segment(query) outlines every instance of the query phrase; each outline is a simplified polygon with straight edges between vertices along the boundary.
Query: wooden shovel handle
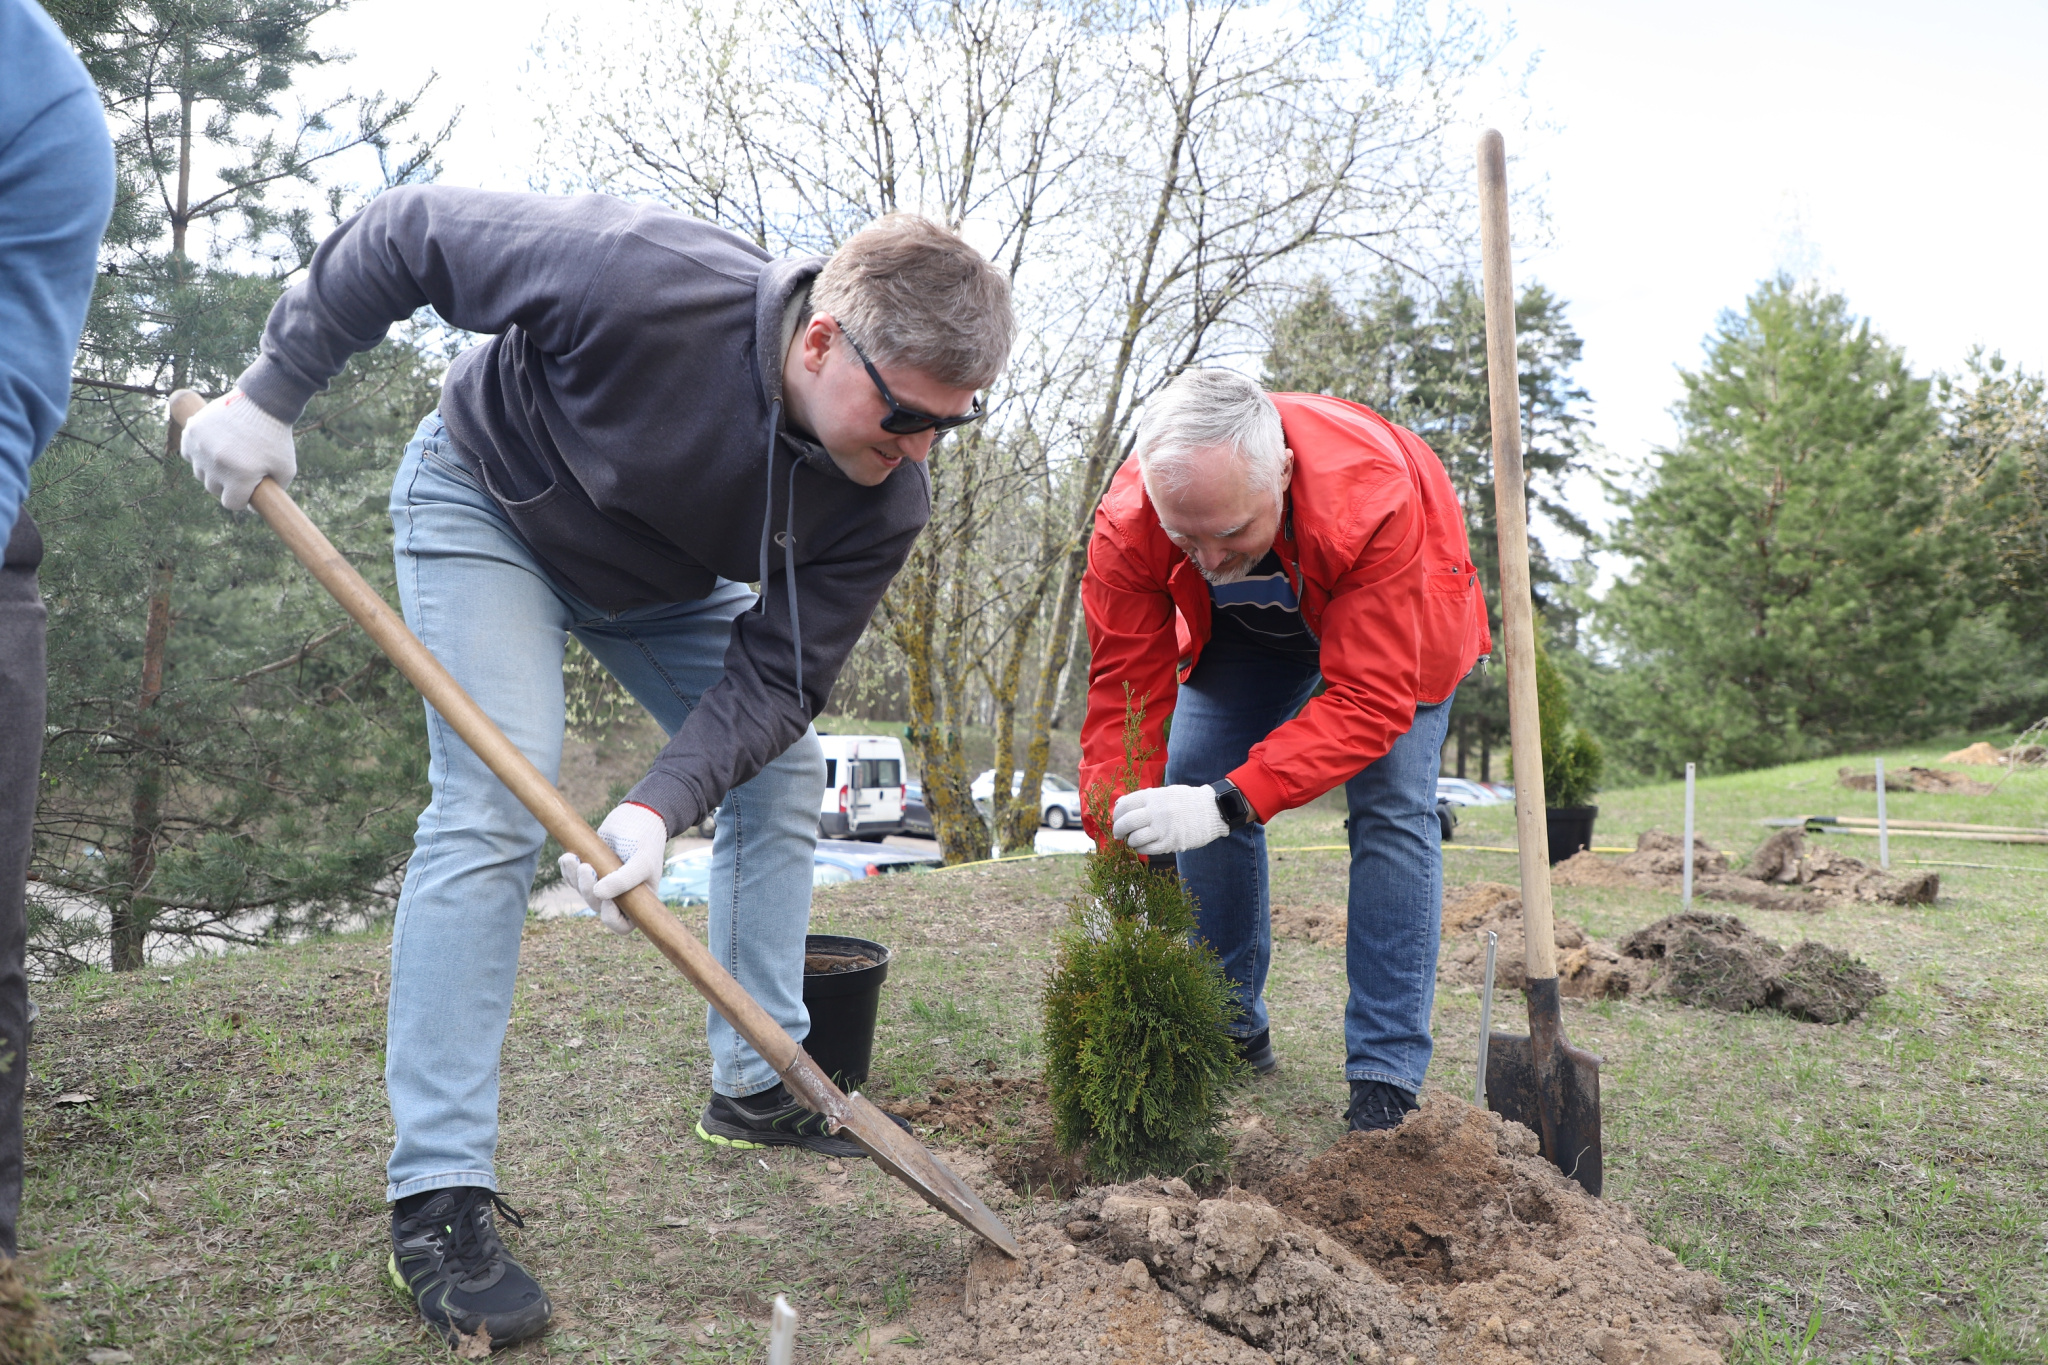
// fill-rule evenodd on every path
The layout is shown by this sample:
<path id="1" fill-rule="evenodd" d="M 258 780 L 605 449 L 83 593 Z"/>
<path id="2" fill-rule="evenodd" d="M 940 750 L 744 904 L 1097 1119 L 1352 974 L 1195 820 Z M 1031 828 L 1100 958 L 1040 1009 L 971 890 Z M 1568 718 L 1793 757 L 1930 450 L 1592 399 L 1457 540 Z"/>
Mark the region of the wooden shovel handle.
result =
<path id="1" fill-rule="evenodd" d="M 1503 631 L 1505 648 L 1527 975 L 1532 981 L 1557 977 L 1535 664 L 1535 643 L 1527 532 L 1515 317 L 1503 138 L 1496 130 L 1486 130 L 1478 142 L 1485 314 Z"/>
<path id="2" fill-rule="evenodd" d="M 301 562 L 316 577 L 443 718 L 562 846 L 605 875 L 620 867 L 620 860 L 547 778 L 510 741 L 371 586 L 348 563 L 278 483 L 266 477 L 257 487 L 250 502 Z M 838 1118 L 847 1101 L 813 1065 L 795 1065 L 803 1055 L 799 1046 L 667 908 L 645 882 L 616 900 L 620 909 L 812 1108 Z M 199 395 L 183 390 L 171 399 L 171 438 L 176 443 L 187 420 L 204 405 Z M 814 1093 L 821 1081 L 830 1094 Z"/>

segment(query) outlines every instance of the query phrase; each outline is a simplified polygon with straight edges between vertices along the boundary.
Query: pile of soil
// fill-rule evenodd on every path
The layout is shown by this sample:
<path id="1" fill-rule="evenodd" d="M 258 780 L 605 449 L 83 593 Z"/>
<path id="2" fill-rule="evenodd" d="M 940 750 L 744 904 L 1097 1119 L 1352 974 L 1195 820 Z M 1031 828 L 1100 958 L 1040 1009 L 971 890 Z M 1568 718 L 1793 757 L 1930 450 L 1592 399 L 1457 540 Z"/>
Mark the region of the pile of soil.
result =
<path id="1" fill-rule="evenodd" d="M 1442 931 L 1448 948 L 1439 967 L 1438 979 L 1477 986 L 1484 982 L 1486 936 L 1489 931 L 1499 933 L 1494 974 L 1497 991 L 1520 991 L 1526 984 L 1526 944 L 1518 889 L 1502 883 L 1482 882 L 1445 890 Z M 1553 935 L 1557 950 L 1561 994 L 1575 998 L 1608 999 L 1642 994 L 1652 982 L 1648 965 L 1627 961 L 1611 947 L 1590 938 L 1574 920 L 1554 916 Z"/>
<path id="2" fill-rule="evenodd" d="M 1731 870 L 1728 855 L 1694 839 L 1694 895 L 1700 899 L 1736 903 L 1764 909 L 1818 913 L 1843 900 L 1905 904 L 1932 903 L 1939 895 L 1939 874 L 1923 871 L 1897 877 L 1846 854 L 1816 849 L 1808 853 L 1801 829 L 1780 830 L 1763 842 L 1741 870 Z M 1570 887 L 1642 887 L 1676 893 L 1682 889 L 1683 857 L 1680 838 L 1652 829 L 1640 835 L 1636 851 L 1614 862 L 1585 850 L 1552 868 L 1553 884 Z"/>
<path id="3" fill-rule="evenodd" d="M 1813 892 L 1843 900 L 1899 904 L 1932 904 L 1939 895 L 1939 874 L 1927 870 L 1896 876 L 1856 858 L 1819 845 L 1809 847 L 1803 829 L 1784 829 L 1772 835 L 1751 856 L 1743 872 L 1744 877 L 1765 883 L 1801 886 Z"/>
<path id="4" fill-rule="evenodd" d="M 1291 938 L 1342 951 L 1346 946 L 1348 919 L 1347 907 L 1340 904 L 1321 904 L 1306 906 L 1287 904 L 1274 904 L 1270 907 L 1271 929 L 1276 936 Z"/>
<path id="5" fill-rule="evenodd" d="M 1845 952 L 1817 942 L 1803 942 L 1789 951 L 1756 933 L 1733 915 L 1690 912 L 1669 916 L 1627 937 L 1619 946 L 1625 956 L 1658 966 L 1648 993 L 1729 1013 L 1768 1008 L 1817 1023 L 1836 1024 L 1857 1017 L 1885 989 L 1880 975 Z"/>
<path id="6" fill-rule="evenodd" d="M 1234 1187 L 1206 1199 L 1178 1179 L 1143 1181 L 1091 1191 L 1072 1206 L 1017 1229 L 1026 1259 L 1014 1263 L 986 1246 L 977 1251 L 960 1292 L 927 1300 L 911 1311 L 901 1343 L 868 1349 L 872 1361 L 969 1360 L 1065 1365 L 1086 1361 L 1213 1362 L 1217 1365 L 1417 1365 L 1425 1359 L 1500 1365 L 1531 1360 L 1646 1365 L 1718 1365 L 1733 1328 L 1718 1283 L 1647 1241 L 1624 1206 L 1596 1201 L 1540 1158 L 1532 1132 L 1437 1092 L 1396 1132 L 1351 1134 L 1308 1167 L 1260 1192 Z"/>
<path id="7" fill-rule="evenodd" d="M 1901 771 L 1887 771 L 1885 782 L 1887 792 L 1913 792 L 1933 794 L 1989 795 L 1994 789 L 1990 784 L 1968 778 L 1953 772 L 1914 766 Z M 1838 771 L 1838 785 L 1854 790 L 1872 792 L 1876 789 L 1875 772 L 1841 767 Z"/>
<path id="8" fill-rule="evenodd" d="M 1577 923 L 1561 917 L 1554 920 L 1561 995 L 1586 999 L 1665 998 L 1729 1013 L 1770 1008 L 1813 1022 L 1839 1023 L 1859 1015 L 1884 988 L 1879 975 L 1837 948 L 1806 941 L 1787 951 L 1730 915 L 1688 911 L 1667 917 L 1611 946 L 1588 937 Z M 1478 883 L 1446 893 L 1444 927 L 1447 946 L 1438 970 L 1439 980 L 1475 986 L 1484 984 L 1484 937 L 1489 930 L 1499 933 L 1495 979 L 1498 992 L 1519 991 L 1527 984 L 1521 902 L 1513 888 L 1497 883 Z"/>
<path id="9" fill-rule="evenodd" d="M 1998 748 L 1986 742 L 1980 741 L 1945 755 L 1941 761 L 1984 766 L 2048 766 L 2048 745 L 2036 743 L 2019 743 L 2005 749 Z"/>

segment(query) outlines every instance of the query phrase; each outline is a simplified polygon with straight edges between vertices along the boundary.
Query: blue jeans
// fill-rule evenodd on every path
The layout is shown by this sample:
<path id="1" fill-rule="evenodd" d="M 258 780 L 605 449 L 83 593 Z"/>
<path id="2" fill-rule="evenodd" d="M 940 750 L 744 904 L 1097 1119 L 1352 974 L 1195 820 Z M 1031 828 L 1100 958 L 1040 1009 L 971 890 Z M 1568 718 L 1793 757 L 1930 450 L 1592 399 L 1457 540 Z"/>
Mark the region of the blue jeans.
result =
<path id="1" fill-rule="evenodd" d="M 522 933 L 543 828 L 429 706 L 431 802 L 420 817 L 393 929 L 386 1079 L 396 1132 L 386 1199 L 462 1184 L 495 1188 L 499 1058 L 510 1015 Z M 564 728 L 563 651 L 572 632 L 671 735 L 721 674 L 732 620 L 756 600 L 744 585 L 722 580 L 704 600 L 603 613 L 558 589 L 515 535 L 451 442 L 437 412 L 423 420 L 399 468 L 390 501 L 400 601 L 407 623 L 508 737 L 551 779 L 558 776 Z M 813 730 L 725 800 L 714 839 L 708 947 L 770 1015 L 800 1041 L 810 1029 L 801 989 L 824 754 Z M 775 1072 L 713 1011 L 707 1011 L 714 1089 L 735 1097 L 766 1090 L 778 1082 Z"/>
<path id="2" fill-rule="evenodd" d="M 1440 832 L 1435 811 L 1435 785 L 1452 702 L 1418 706 L 1412 726 L 1388 752 L 1346 783 L 1351 858 L 1347 937 L 1346 1078 L 1383 1081 L 1418 1092 L 1433 1050 L 1430 1029 L 1442 894 Z M 1224 624 L 1220 626 L 1179 694 L 1172 721 L 1165 779 L 1169 784 L 1205 784 L 1223 778 L 1244 762 L 1251 748 L 1305 705 L 1320 677 L 1314 654 L 1273 649 Z M 1271 960 L 1270 900 L 1263 825 L 1254 823 L 1177 858 L 1179 873 L 1198 901 L 1198 933 L 1217 951 L 1241 1012 L 1233 1032 L 1248 1038 L 1269 1027 L 1263 991 Z"/>

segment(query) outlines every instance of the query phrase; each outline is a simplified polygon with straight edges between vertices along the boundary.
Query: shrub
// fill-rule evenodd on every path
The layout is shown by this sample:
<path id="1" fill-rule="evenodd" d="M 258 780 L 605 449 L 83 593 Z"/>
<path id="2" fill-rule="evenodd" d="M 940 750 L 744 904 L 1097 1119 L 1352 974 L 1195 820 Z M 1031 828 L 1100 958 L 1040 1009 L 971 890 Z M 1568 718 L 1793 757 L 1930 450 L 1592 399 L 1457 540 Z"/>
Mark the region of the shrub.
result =
<path id="1" fill-rule="evenodd" d="M 1559 808 L 1586 806 L 1599 787 L 1604 767 L 1603 749 L 1593 737 L 1571 721 L 1572 712 L 1562 675 L 1539 641 L 1536 652 L 1536 672 L 1544 788 L 1547 806 Z"/>
<path id="2" fill-rule="evenodd" d="M 1056 939 L 1055 963 L 1043 998 L 1046 1074 L 1059 1148 L 1069 1154 L 1086 1148 L 1091 1168 L 1115 1180 L 1148 1173 L 1182 1175 L 1199 1166 L 1221 1164 L 1222 1092 L 1244 1069 L 1226 1027 L 1237 1012 L 1215 953 L 1193 939 L 1196 904 L 1177 878 L 1157 874 L 1121 841 L 1109 840 L 1088 858 L 1086 891 L 1072 903 L 1069 922 Z M 1124 790 L 1133 789 L 1148 753 L 1140 735 L 1144 704 L 1126 691 Z M 1100 783 L 1087 795 L 1096 830 L 1108 831 L 1115 792 Z"/>

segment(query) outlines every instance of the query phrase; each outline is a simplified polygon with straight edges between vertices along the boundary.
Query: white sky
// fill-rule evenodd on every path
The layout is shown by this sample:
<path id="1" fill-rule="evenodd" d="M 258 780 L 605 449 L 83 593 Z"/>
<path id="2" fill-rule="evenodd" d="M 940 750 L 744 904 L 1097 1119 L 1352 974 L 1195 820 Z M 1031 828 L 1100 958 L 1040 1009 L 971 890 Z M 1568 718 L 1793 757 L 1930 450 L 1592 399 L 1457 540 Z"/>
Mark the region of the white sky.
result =
<path id="1" fill-rule="evenodd" d="M 2048 255 L 2041 242 L 2048 198 L 2040 141 L 2048 125 L 2048 5 L 2038 0 L 1718 0 L 1709 6 L 1653 0 L 1485 0 L 1481 7 L 1515 24 L 1510 69 L 1538 59 L 1527 89 L 1537 126 L 1524 131 L 1519 109 L 1475 110 L 1474 128 L 1456 133 L 1468 147 L 1480 122 L 1499 118 L 1510 142 L 1512 183 L 1541 185 L 1550 216 L 1548 243 L 1518 262 L 1518 279 L 1540 279 L 1564 298 L 1587 346 L 1578 377 L 1593 398 L 1598 437 L 1620 464 L 1635 463 L 1674 432 L 1667 413 L 1719 310 L 1738 306 L 1759 280 L 1784 267 L 1840 290 L 1924 371 L 1955 367 L 1980 342 L 2036 370 L 2048 365 Z M 466 109 L 443 166 L 447 182 L 521 189 L 537 135 L 523 86 L 530 48 L 550 11 L 576 12 L 595 22 L 604 0 L 583 0 L 569 9 L 547 0 L 361 0 L 328 23 L 325 42 L 358 54 L 338 75 L 358 89 L 406 90 L 434 69 L 441 76 L 429 110 Z M 1573 500 L 1596 522 L 1606 519 L 1590 482 Z"/>

